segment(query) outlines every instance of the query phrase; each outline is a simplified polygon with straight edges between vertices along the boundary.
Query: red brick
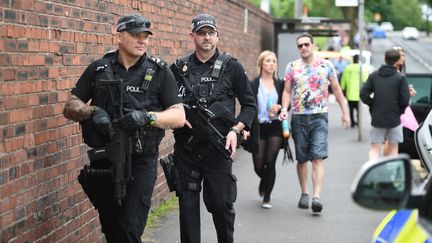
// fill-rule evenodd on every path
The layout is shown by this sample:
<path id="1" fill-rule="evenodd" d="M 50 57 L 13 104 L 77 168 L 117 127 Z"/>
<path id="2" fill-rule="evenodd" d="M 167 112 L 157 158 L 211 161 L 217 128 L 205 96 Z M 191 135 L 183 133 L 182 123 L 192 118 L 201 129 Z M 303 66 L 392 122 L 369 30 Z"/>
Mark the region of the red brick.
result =
<path id="1" fill-rule="evenodd" d="M 16 9 L 27 10 L 33 10 L 34 6 L 34 1 L 24 0 L 14 0 L 13 2 L 12 0 L 12 5 L 11 7 Z"/>
<path id="2" fill-rule="evenodd" d="M 11 81 L 15 80 L 16 69 L 14 69 L 8 68 L 3 71 L 3 75 L 4 81 Z"/>

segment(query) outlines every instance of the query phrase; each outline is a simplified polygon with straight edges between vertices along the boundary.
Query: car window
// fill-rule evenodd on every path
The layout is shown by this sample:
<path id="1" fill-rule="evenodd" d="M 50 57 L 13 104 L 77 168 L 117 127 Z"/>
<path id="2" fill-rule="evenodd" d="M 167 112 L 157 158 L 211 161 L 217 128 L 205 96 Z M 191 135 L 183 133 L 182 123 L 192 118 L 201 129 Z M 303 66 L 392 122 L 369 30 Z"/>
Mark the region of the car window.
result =
<path id="1" fill-rule="evenodd" d="M 424 75 L 413 75 L 407 74 L 407 80 L 409 84 L 413 84 L 414 87 L 417 92 L 416 96 L 411 97 L 411 104 L 421 103 L 424 104 L 429 104 L 431 103 L 432 81 L 432 76 Z"/>

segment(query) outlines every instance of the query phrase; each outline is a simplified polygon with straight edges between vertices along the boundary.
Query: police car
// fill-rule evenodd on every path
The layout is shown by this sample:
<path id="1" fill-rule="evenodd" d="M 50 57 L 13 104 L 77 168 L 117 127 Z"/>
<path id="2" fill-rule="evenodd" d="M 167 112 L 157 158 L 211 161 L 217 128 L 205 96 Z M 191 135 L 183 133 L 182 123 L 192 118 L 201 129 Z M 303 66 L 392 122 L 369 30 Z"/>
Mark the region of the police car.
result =
<path id="1" fill-rule="evenodd" d="M 358 204 L 367 208 L 379 210 L 392 210 L 384 219 L 380 224 L 373 235 L 373 242 L 381 243 L 388 242 L 414 243 L 421 242 L 432 242 L 432 173 L 430 173 L 432 168 L 432 110 L 430 110 L 426 118 L 415 133 L 415 143 L 419 156 L 419 160 L 413 160 L 406 154 L 399 154 L 398 156 L 379 158 L 381 159 L 366 162 L 361 168 L 354 181 L 351 189 L 353 200 Z"/>

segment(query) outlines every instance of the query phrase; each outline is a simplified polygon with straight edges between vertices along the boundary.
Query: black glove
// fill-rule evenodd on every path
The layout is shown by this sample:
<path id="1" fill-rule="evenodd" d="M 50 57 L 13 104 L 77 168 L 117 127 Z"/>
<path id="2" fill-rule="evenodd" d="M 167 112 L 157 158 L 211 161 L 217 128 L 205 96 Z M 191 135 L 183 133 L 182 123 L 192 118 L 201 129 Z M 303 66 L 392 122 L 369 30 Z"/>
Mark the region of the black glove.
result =
<path id="1" fill-rule="evenodd" d="M 129 131 L 133 131 L 137 130 L 142 127 L 147 126 L 149 122 L 149 116 L 146 110 L 135 110 L 124 108 L 125 113 L 126 113 L 120 121 L 120 126 Z"/>
<path id="2" fill-rule="evenodd" d="M 92 120 L 94 129 L 101 134 L 102 134 L 106 136 L 111 139 L 112 138 L 114 134 L 114 130 L 112 126 L 111 118 L 105 110 L 100 108 L 101 107 L 94 106 L 94 110 L 92 114 Z"/>

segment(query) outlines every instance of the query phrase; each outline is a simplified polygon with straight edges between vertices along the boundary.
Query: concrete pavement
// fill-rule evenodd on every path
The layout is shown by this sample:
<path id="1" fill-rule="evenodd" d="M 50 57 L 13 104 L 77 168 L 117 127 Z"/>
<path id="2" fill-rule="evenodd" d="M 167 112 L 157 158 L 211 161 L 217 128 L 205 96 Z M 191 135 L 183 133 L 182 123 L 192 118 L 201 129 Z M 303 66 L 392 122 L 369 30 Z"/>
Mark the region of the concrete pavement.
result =
<path id="1" fill-rule="evenodd" d="M 236 202 L 235 243 L 256 243 L 269 242 L 273 243 L 302 242 L 312 243 L 327 242 L 370 242 L 374 229 L 387 213 L 368 210 L 359 207 L 351 200 L 350 187 L 353 179 L 361 165 L 367 160 L 369 144 L 369 116 L 367 109 L 363 107 L 362 136 L 362 141 L 358 141 L 358 129 L 342 129 L 340 111 L 337 104 L 330 104 L 329 119 L 329 157 L 325 162 L 325 180 L 321 198 L 325 208 L 320 215 L 313 215 L 311 209 L 306 210 L 297 208 L 297 203 L 300 196 L 300 191 L 296 173 L 296 167 L 294 163 L 282 165 L 282 153 L 280 153 L 277 163 L 277 174 L 276 183 L 272 195 L 272 209 L 264 209 L 260 207 L 261 199 L 258 195 L 258 178 L 253 169 L 251 155 L 245 151 L 240 150 L 233 166 L 233 170 L 238 179 L 238 197 Z M 162 217 L 160 223 L 150 229 L 146 229 L 144 243 L 173 243 L 180 242 L 178 212 L 176 210 Z M 217 243 L 216 235 L 211 216 L 202 202 L 201 209 L 202 220 L 201 218 L 202 243 Z M 309 187 L 312 192 L 312 184 L 309 178 Z M 294 147 L 291 140 L 291 148 L 294 153 Z"/>

